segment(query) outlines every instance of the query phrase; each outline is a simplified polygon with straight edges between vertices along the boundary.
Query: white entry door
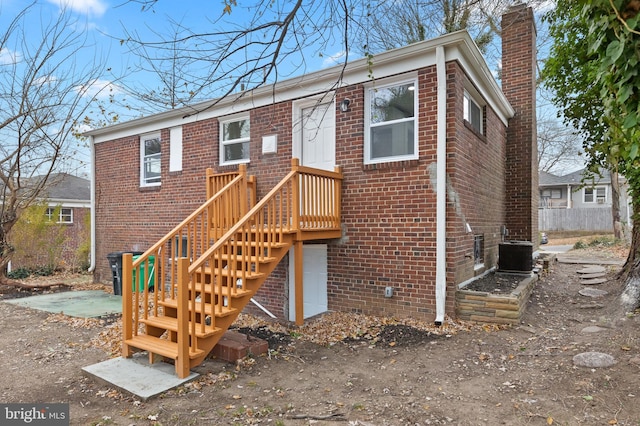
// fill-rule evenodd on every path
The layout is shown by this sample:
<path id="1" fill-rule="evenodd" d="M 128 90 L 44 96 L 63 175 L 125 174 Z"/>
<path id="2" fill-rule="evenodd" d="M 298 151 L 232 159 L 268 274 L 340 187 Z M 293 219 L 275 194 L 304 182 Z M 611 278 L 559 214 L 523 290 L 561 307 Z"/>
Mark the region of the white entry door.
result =
<path id="1" fill-rule="evenodd" d="M 305 244 L 303 248 L 303 260 L 304 264 L 303 279 L 303 302 L 304 318 L 308 318 L 322 313 L 328 311 L 327 282 L 327 244 Z M 289 321 L 295 321 L 295 292 L 294 249 L 291 249 L 289 253 L 290 264 L 289 283 Z"/>
<path id="2" fill-rule="evenodd" d="M 335 105 L 333 101 L 323 103 L 316 100 L 302 101 L 294 112 L 297 124 L 294 128 L 294 156 L 299 156 L 302 165 L 320 169 L 333 171 L 335 167 Z M 327 311 L 328 307 L 327 286 L 327 244 L 304 244 L 303 249 L 303 299 L 304 319 Z M 289 253 L 290 264 L 289 285 L 289 316 L 291 321 L 295 321 L 295 263 L 293 247 Z"/>
<path id="3" fill-rule="evenodd" d="M 301 112 L 302 124 L 301 129 L 302 155 L 301 162 L 303 166 L 313 167 L 320 169 L 333 171 L 335 166 L 335 107 L 333 102 L 327 102 L 329 103 L 317 104 L 303 108 Z"/>

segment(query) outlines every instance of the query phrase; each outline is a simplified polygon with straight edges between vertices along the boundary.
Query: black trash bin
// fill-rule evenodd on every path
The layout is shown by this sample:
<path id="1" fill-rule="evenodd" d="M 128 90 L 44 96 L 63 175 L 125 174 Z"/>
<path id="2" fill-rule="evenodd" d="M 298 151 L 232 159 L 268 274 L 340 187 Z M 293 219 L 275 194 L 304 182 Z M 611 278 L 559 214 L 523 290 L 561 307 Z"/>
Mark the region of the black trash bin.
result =
<path id="1" fill-rule="evenodd" d="M 123 252 L 113 252 L 108 254 L 107 257 L 109 261 L 112 273 L 113 285 L 113 289 L 114 295 L 122 295 L 122 256 L 126 253 L 130 253 L 135 256 L 143 254 L 145 252 L 137 251 L 125 251 Z"/>

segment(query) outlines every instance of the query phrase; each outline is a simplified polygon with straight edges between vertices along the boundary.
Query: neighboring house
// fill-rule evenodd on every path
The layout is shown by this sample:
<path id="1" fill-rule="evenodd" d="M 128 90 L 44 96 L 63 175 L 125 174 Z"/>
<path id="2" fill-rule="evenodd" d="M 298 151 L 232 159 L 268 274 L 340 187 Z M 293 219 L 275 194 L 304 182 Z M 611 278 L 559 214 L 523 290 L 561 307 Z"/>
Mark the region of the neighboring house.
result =
<path id="1" fill-rule="evenodd" d="M 89 253 L 86 249 L 83 255 L 81 248 L 84 244 L 88 248 L 88 241 L 90 234 L 90 226 L 89 222 L 91 207 L 91 199 L 90 180 L 65 173 L 57 173 L 49 176 L 47 185 L 38 198 L 45 201 L 48 206 L 46 213 L 48 220 L 64 227 L 62 246 L 56 250 L 55 257 L 58 263 L 54 267 L 66 269 L 75 269 L 89 266 Z M 52 247 L 44 247 L 37 241 L 29 241 L 29 237 L 23 242 L 30 247 L 24 248 L 17 247 L 17 254 L 13 256 L 10 269 L 43 267 L 48 265 L 51 254 L 46 252 Z"/>
<path id="2" fill-rule="evenodd" d="M 539 207 L 539 225 L 541 231 L 572 231 L 576 230 L 587 231 L 613 232 L 611 175 L 609 171 L 603 170 L 598 174 L 584 180 L 586 169 L 581 169 L 563 176 L 559 176 L 541 171 L 539 177 L 540 202 Z M 623 176 L 618 176 L 620 217 L 622 223 L 628 225 L 630 216 L 630 201 L 627 182 Z"/>
<path id="3" fill-rule="evenodd" d="M 416 317 L 443 322 L 446 316 L 454 316 L 456 286 L 496 266 L 499 245 L 508 233 L 509 238 L 537 243 L 538 189 L 535 135 L 535 28 L 531 9 L 519 5 L 503 17 L 502 91 L 468 32 L 458 32 L 358 60 L 341 67 L 325 69 L 220 100 L 182 108 L 88 132 L 92 140 L 94 173 L 95 281 L 110 282 L 112 275 L 107 257 L 110 252 L 148 249 L 206 201 L 206 168 L 219 173 L 235 171 L 242 163 L 256 179 L 257 199 L 263 198 L 291 169 L 292 158 L 299 158 L 302 165 L 330 171 L 339 166 L 342 176 L 339 238 L 304 242 L 304 317 L 330 310 Z M 295 319 L 293 292 L 297 265 L 291 253 L 280 262 L 253 298 L 279 318 Z M 173 249 L 161 251 L 166 257 Z"/>

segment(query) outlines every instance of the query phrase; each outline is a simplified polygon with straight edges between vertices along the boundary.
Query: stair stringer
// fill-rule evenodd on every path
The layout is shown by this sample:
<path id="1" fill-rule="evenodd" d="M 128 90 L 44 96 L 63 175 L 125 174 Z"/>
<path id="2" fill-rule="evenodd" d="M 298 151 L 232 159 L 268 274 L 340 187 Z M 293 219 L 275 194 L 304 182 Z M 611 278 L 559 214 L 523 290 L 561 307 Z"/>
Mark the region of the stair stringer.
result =
<path id="1" fill-rule="evenodd" d="M 239 315 L 268 278 L 289 251 L 295 242 L 295 233 L 292 234 L 283 234 L 283 238 L 276 247 L 271 247 L 271 254 L 272 260 L 264 264 L 261 268 L 262 275 L 258 278 L 252 280 L 250 293 L 242 296 L 233 298 L 232 306 L 235 310 L 231 314 L 216 316 L 215 321 L 215 325 L 222 330 L 220 333 L 204 338 L 196 337 L 198 340 L 198 348 L 202 350 L 204 354 L 190 359 L 190 369 L 202 363 L 220 340 L 224 334 L 235 321 Z"/>

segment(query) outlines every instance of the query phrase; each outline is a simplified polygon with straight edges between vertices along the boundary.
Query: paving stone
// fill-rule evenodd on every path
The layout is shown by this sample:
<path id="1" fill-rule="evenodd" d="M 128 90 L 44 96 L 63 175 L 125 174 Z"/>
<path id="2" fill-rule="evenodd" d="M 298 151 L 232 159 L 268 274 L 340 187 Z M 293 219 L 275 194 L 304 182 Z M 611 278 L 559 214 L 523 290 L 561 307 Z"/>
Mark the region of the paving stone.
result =
<path id="1" fill-rule="evenodd" d="M 604 353 L 596 352 L 587 352 L 578 354 L 573 357 L 573 361 L 574 365 L 592 368 L 596 368 L 609 367 L 617 363 L 616 362 L 615 358 L 610 355 Z"/>
<path id="2" fill-rule="evenodd" d="M 588 279 L 605 277 L 606 275 L 605 271 L 600 273 L 594 273 L 584 274 L 580 274 L 580 278 L 583 279 Z"/>
<path id="3" fill-rule="evenodd" d="M 603 278 L 593 278 L 589 279 L 581 279 L 580 282 L 581 284 L 586 285 L 595 285 L 602 284 L 607 282 L 607 279 Z"/>
<path id="4" fill-rule="evenodd" d="M 606 331 L 607 329 L 602 327 L 596 326 L 587 326 L 580 331 L 583 333 L 597 333 L 602 331 Z"/>
<path id="5" fill-rule="evenodd" d="M 581 290 L 580 289 L 579 294 L 580 294 L 587 297 L 601 297 L 609 293 L 606 291 L 593 288 L 585 288 Z"/>
<path id="6" fill-rule="evenodd" d="M 602 273 L 606 272 L 606 271 L 605 267 L 598 265 L 589 265 L 587 266 L 586 266 L 582 269 L 577 271 L 578 274 L 585 274 Z"/>
<path id="7" fill-rule="evenodd" d="M 604 305 L 603 304 L 595 303 L 591 303 L 587 304 L 584 304 L 576 306 L 580 309 L 603 309 L 604 307 Z"/>

